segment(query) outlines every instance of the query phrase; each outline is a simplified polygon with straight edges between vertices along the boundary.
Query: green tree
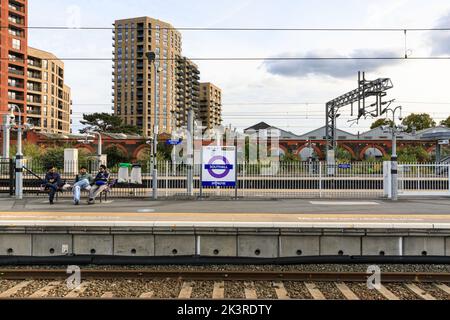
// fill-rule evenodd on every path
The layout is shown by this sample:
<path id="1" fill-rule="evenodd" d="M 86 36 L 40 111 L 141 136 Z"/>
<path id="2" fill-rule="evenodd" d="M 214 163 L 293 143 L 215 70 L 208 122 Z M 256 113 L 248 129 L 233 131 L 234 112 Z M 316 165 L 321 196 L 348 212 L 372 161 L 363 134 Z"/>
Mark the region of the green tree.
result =
<path id="1" fill-rule="evenodd" d="M 39 160 L 43 152 L 42 148 L 35 144 L 31 143 L 25 141 L 22 147 L 22 150 L 24 157 L 31 159 Z M 17 146 L 15 145 L 11 145 L 10 150 L 10 158 L 14 158 L 17 152 Z"/>
<path id="2" fill-rule="evenodd" d="M 157 161 L 161 162 L 170 161 L 171 159 L 171 154 L 173 146 L 168 145 L 162 142 L 158 142 L 157 153 Z M 138 160 L 144 162 L 149 162 L 151 158 L 150 154 L 150 149 L 148 149 L 147 152 L 143 153 L 139 158 Z"/>
<path id="3" fill-rule="evenodd" d="M 404 119 L 402 123 L 404 125 L 408 128 L 405 130 L 408 132 L 412 132 L 414 128 L 419 131 L 425 129 L 431 128 L 436 126 L 436 122 L 432 119 L 430 115 L 425 113 L 419 114 L 415 114 L 413 113 Z"/>
<path id="4" fill-rule="evenodd" d="M 281 156 L 281 160 L 287 162 L 299 162 L 300 160 L 300 158 L 290 151 L 288 151 L 283 155 Z"/>
<path id="5" fill-rule="evenodd" d="M 118 148 L 118 147 L 114 145 L 110 147 L 108 147 L 105 151 L 106 156 L 107 154 L 107 165 L 110 169 L 116 166 L 120 163 L 127 162 L 129 161 L 129 158 L 125 155 L 123 151 Z"/>
<path id="6" fill-rule="evenodd" d="M 443 120 L 442 120 L 440 124 L 443 126 L 449 127 L 450 129 L 450 115 L 447 119 Z"/>
<path id="7" fill-rule="evenodd" d="M 64 152 L 65 146 L 56 146 L 52 147 L 46 148 L 41 157 L 42 168 L 40 169 L 45 170 L 52 166 L 56 167 L 58 169 L 63 169 L 64 167 Z"/>
<path id="8" fill-rule="evenodd" d="M 83 120 L 79 121 L 87 127 L 80 130 L 80 133 L 94 132 L 113 133 L 136 134 L 142 134 L 141 129 L 135 126 L 124 124 L 121 118 L 117 116 L 111 114 L 105 113 L 95 113 L 91 114 L 83 114 Z"/>
<path id="9" fill-rule="evenodd" d="M 392 127 L 394 126 L 394 122 L 392 120 L 385 118 L 387 119 L 379 119 L 377 120 L 371 125 L 370 129 L 374 129 L 383 126 L 387 126 Z"/>
<path id="10" fill-rule="evenodd" d="M 398 161 L 407 163 L 410 162 L 429 162 L 431 158 L 431 157 L 427 152 L 422 146 L 417 146 L 409 145 L 399 149 L 398 154 Z"/>
<path id="11" fill-rule="evenodd" d="M 335 154 L 336 159 L 340 162 L 347 162 L 352 160 L 352 156 L 350 152 L 344 148 L 339 146 L 338 145 L 336 152 L 336 156 Z"/>

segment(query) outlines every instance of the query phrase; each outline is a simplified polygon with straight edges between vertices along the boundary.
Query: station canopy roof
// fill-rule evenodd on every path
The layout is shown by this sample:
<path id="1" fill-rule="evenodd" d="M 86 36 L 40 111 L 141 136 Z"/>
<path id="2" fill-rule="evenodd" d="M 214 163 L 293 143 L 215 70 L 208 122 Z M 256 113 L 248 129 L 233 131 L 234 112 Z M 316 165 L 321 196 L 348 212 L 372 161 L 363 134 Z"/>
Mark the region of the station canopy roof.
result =
<path id="1" fill-rule="evenodd" d="M 439 126 L 437 127 L 424 130 L 421 134 L 421 138 L 423 139 L 430 140 L 445 140 L 450 139 L 450 128 L 443 126 Z"/>

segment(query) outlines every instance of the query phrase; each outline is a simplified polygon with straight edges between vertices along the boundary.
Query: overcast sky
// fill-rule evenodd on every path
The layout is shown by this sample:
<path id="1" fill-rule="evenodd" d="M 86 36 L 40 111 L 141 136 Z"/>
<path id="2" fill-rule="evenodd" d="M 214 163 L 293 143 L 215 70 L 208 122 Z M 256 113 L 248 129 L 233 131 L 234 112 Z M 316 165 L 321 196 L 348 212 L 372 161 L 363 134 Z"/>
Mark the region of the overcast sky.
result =
<path id="1" fill-rule="evenodd" d="M 382 77 L 391 77 L 395 87 L 387 97 L 397 99 L 407 112 L 430 112 L 438 122 L 450 114 L 450 60 L 418 61 L 342 61 L 198 61 L 201 73 L 201 81 L 213 82 L 223 89 L 224 122 L 241 130 L 262 120 L 298 134 L 324 125 L 324 103 L 357 87 L 356 72 L 365 69 L 370 80 Z M 417 28 L 450 27 L 450 1 L 446 0 L 346 0 L 275 0 L 95 0 L 29 0 L 29 26 L 58 26 L 111 27 L 115 19 L 148 16 L 168 22 L 177 27 L 314 28 Z M 324 56 L 343 57 L 404 56 L 404 32 L 277 32 L 183 31 L 183 55 L 193 58 L 224 57 L 317 57 Z M 74 132 L 80 128 L 78 122 L 83 112 L 112 111 L 112 61 L 66 61 L 65 81 L 72 89 L 74 115 Z M 112 30 L 41 30 L 31 29 L 29 33 L 29 45 L 52 52 L 61 58 L 78 58 L 83 57 L 112 58 Z M 410 56 L 450 56 L 450 31 L 438 32 L 410 32 L 407 37 Z M 351 132 L 366 131 L 372 120 L 364 121 L 349 127 L 350 108 L 343 110 L 338 127 Z"/>

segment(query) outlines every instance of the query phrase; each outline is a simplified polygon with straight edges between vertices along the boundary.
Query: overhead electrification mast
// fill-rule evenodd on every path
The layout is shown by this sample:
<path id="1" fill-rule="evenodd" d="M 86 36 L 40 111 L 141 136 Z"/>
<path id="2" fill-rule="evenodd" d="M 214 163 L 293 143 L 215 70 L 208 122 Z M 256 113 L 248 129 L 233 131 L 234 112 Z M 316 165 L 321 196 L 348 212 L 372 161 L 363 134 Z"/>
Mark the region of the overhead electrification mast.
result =
<path id="1" fill-rule="evenodd" d="M 389 104 L 393 101 L 383 102 L 383 98 L 387 95 L 386 91 L 393 88 L 393 85 L 390 78 L 382 78 L 372 81 L 365 80 L 365 72 L 358 72 L 358 88 L 330 101 L 326 105 L 326 147 L 327 161 L 329 166 L 334 167 L 335 162 L 336 140 L 336 120 L 340 115 L 338 113 L 340 109 L 348 105 L 351 105 L 351 115 L 356 118 L 348 122 L 358 122 L 361 118 L 374 117 L 378 117 L 384 113 L 383 106 Z M 367 99 L 370 98 L 374 98 L 375 102 L 368 104 Z M 357 110 L 354 110 L 354 104 L 357 103 Z M 335 172 L 333 167 L 331 172 Z"/>

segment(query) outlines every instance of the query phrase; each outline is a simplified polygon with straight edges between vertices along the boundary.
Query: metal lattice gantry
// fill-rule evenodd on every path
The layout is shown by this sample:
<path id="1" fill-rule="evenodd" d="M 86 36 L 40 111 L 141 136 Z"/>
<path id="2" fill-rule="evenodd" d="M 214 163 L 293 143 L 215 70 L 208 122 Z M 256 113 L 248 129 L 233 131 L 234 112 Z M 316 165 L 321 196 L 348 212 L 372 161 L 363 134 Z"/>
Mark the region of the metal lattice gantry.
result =
<path id="1" fill-rule="evenodd" d="M 383 114 L 382 108 L 386 103 L 381 100 L 387 95 L 386 91 L 393 88 L 392 80 L 388 78 L 381 78 L 371 81 L 365 80 L 365 72 L 358 72 L 358 88 L 332 100 L 326 103 L 326 129 L 327 151 L 327 160 L 334 162 L 334 158 L 329 160 L 329 151 L 336 149 L 336 119 L 339 115 L 338 114 L 339 109 L 346 106 L 351 105 L 351 115 L 356 117 L 353 121 L 357 121 L 362 118 L 373 117 L 377 117 Z M 374 98 L 375 102 L 368 104 L 367 101 L 368 98 Z M 357 103 L 357 113 L 355 116 L 354 104 Z"/>

